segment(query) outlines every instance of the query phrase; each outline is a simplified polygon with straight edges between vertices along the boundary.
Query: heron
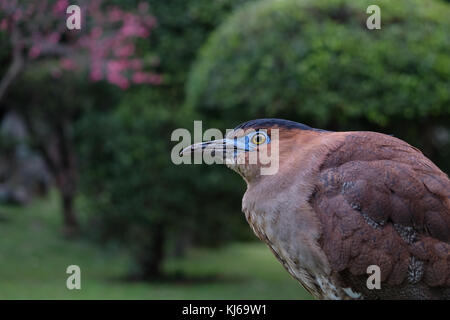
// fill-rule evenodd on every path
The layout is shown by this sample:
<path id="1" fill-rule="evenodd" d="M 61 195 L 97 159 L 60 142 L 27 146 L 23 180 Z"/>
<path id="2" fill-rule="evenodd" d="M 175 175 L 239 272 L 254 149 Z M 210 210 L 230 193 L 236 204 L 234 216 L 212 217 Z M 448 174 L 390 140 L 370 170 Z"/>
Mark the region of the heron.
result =
<path id="1" fill-rule="evenodd" d="M 222 139 L 193 144 L 180 152 L 184 155 L 211 150 L 223 157 L 227 166 L 241 175 L 248 186 L 242 200 L 242 210 L 250 226 L 258 238 L 265 243 L 291 276 L 317 299 L 450 299 L 450 181 L 447 175 L 417 149 L 404 141 L 390 135 L 367 131 L 336 132 L 316 129 L 300 123 L 281 119 L 256 119 L 239 125 Z M 266 164 L 248 161 L 252 155 L 274 152 L 275 138 L 276 133 L 279 168 L 275 174 L 261 174 L 261 170 Z M 369 286 L 369 266 L 376 266 L 379 271 L 379 287 Z"/>

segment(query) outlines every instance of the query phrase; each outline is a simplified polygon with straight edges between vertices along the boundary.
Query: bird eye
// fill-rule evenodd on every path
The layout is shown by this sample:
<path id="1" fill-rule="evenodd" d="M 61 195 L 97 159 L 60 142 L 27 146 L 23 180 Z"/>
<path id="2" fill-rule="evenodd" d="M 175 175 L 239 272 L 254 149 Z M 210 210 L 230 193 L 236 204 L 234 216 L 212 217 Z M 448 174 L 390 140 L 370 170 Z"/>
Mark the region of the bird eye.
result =
<path id="1" fill-rule="evenodd" d="M 261 133 L 257 133 L 251 138 L 251 142 L 256 145 L 259 145 L 264 143 L 265 141 L 266 143 L 266 137 L 265 135 Z"/>

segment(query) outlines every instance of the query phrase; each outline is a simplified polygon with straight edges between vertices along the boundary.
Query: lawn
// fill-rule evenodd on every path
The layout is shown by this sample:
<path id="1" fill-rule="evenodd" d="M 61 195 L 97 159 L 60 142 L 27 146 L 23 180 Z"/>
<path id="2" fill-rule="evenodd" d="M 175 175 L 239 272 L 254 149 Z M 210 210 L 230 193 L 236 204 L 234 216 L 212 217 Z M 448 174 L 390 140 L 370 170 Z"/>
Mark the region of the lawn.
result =
<path id="1" fill-rule="evenodd" d="M 125 249 L 102 248 L 84 240 L 66 240 L 59 234 L 60 219 L 56 197 L 52 195 L 46 199 L 38 200 L 26 207 L 0 206 L 0 293 L 0 299 L 311 299 L 311 297 L 296 281 L 292 279 L 262 243 L 236 243 L 220 249 L 192 249 L 184 259 L 169 259 L 165 265 L 166 271 L 183 273 L 192 279 L 188 281 L 174 281 L 155 283 L 129 282 L 121 280 L 129 269 L 131 263 Z M 81 290 L 67 290 L 66 285 L 66 267 L 74 264 L 81 267 Z"/>

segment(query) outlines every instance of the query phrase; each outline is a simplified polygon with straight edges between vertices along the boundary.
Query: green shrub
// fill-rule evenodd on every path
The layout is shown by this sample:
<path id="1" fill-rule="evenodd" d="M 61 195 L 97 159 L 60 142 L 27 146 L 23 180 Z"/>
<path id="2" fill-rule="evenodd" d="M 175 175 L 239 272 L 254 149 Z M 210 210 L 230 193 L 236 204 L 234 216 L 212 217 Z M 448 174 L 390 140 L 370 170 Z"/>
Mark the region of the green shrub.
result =
<path id="1" fill-rule="evenodd" d="M 170 1 L 150 1 L 150 10 L 158 18 L 158 26 L 152 34 L 150 38 L 151 46 L 158 54 L 160 61 L 160 68 L 166 77 L 166 83 L 172 87 L 178 86 L 183 90 L 190 64 L 194 59 L 199 49 L 212 31 L 235 9 L 248 2 L 253 2 L 256 0 L 223 0 L 219 1 L 203 0 L 172 0 Z"/>
<path id="2" fill-rule="evenodd" d="M 417 0 L 380 0 L 375 3 L 381 7 L 381 30 L 366 29 L 367 9 L 374 1 L 328 0 L 284 0 L 258 2 L 240 10 L 227 20 L 208 40 L 191 72 L 187 86 L 187 106 L 209 117 L 227 119 L 230 125 L 258 117 L 282 117 L 333 130 L 376 130 L 394 134 L 422 148 L 424 152 L 445 169 L 450 170 L 448 130 L 450 126 L 450 6 L 444 2 Z"/>
<path id="3" fill-rule="evenodd" d="M 163 75 L 163 85 L 150 88 L 131 88 L 119 102 L 119 107 L 112 112 L 93 112 L 87 115 L 78 129 L 80 145 L 81 187 L 89 205 L 88 220 L 93 234 L 103 240 L 125 243 L 135 258 L 138 276 L 148 278 L 160 276 L 162 263 L 167 255 L 175 251 L 179 253 L 190 244 L 218 245 L 228 241 L 249 237 L 250 232 L 240 211 L 241 198 L 244 187 L 238 177 L 230 174 L 225 167 L 175 166 L 170 159 L 171 148 L 177 143 L 170 141 L 170 133 L 177 127 L 192 128 L 194 119 L 200 119 L 193 112 L 181 110 L 184 100 L 184 87 L 190 66 L 197 52 L 209 34 L 237 6 L 254 0 L 223 0 L 219 1 L 203 0 L 173 0 L 169 1 L 149 1 L 150 11 L 157 19 L 157 27 L 153 30 L 147 44 L 140 43 L 142 51 L 151 50 L 158 58 L 159 64 L 155 66 L 157 72 Z M 115 1 L 123 5 L 133 7 L 143 0 L 131 0 L 126 3 Z"/>
<path id="4" fill-rule="evenodd" d="M 162 276 L 164 258 L 190 243 L 216 245 L 239 238 L 243 231 L 244 219 L 239 209 L 242 188 L 233 191 L 233 185 L 222 179 L 222 174 L 227 168 L 204 172 L 206 167 L 184 165 L 176 166 L 171 161 L 171 149 L 176 143 L 171 141 L 171 132 L 181 120 L 176 106 L 167 106 L 159 104 L 158 90 L 141 88 L 125 94 L 126 98 L 113 112 L 93 112 L 86 116 L 77 128 L 79 144 L 81 183 L 81 190 L 88 200 L 87 204 L 89 233 L 101 241 L 121 243 L 127 247 L 135 260 L 135 276 L 151 280 Z M 230 175 L 231 180 L 240 178 Z"/>

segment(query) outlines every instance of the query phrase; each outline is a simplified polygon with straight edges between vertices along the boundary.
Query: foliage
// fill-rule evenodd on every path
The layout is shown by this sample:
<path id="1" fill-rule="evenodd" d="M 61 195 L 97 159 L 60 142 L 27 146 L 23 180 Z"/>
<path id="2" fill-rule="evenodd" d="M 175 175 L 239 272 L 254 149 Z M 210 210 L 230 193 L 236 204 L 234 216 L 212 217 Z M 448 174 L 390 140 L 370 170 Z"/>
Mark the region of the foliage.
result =
<path id="1" fill-rule="evenodd" d="M 231 174 L 224 168 L 208 168 L 196 166 L 175 166 L 170 159 L 171 148 L 177 143 L 169 141 L 172 130 L 180 127 L 191 128 L 195 119 L 199 119 L 200 115 L 181 109 L 184 102 L 184 86 L 189 68 L 199 48 L 213 29 L 236 7 L 251 0 L 236 0 L 214 1 L 204 0 L 186 1 L 176 0 L 172 1 L 149 1 L 149 9 L 159 22 L 150 36 L 148 46 L 160 61 L 154 70 L 163 76 L 163 83 L 158 87 L 130 89 L 122 98 L 117 109 L 109 113 L 92 113 L 85 117 L 84 123 L 80 128 L 81 175 L 83 193 L 91 200 L 92 224 L 99 237 L 105 240 L 115 240 L 125 243 L 131 248 L 136 259 L 138 276 L 148 278 L 157 276 L 164 258 L 171 252 L 182 253 L 192 243 L 198 244 L 217 245 L 249 235 L 240 207 L 243 185 L 239 178 Z M 127 3 L 131 7 L 136 6 L 137 1 L 131 1 Z"/>
<path id="2" fill-rule="evenodd" d="M 78 3 L 83 9 L 83 15 L 82 26 L 80 30 L 68 30 L 66 23 L 67 16 L 66 11 L 69 5 L 68 0 L 41 1 L 37 2 L 0 0 L 0 31 L 9 34 L 9 39 L 12 59 L 11 68 L 16 65 L 19 70 L 24 69 L 26 64 L 40 60 L 57 58 L 59 62 L 49 69 L 55 77 L 60 77 L 62 72 L 66 71 L 89 70 L 89 76 L 92 81 L 105 80 L 122 88 L 126 88 L 132 83 L 160 83 L 160 77 L 144 70 L 144 60 L 136 55 L 135 44 L 136 39 L 148 37 L 156 22 L 155 18 L 147 13 L 148 5 L 143 2 L 138 8 L 138 13 L 127 12 L 116 6 L 105 6 L 102 0 L 88 1 L 82 1 Z M 7 78 L 8 73 L 3 79 Z"/>
<path id="3" fill-rule="evenodd" d="M 220 184 L 220 174 L 201 175 L 197 166 L 175 166 L 170 159 L 172 144 L 169 137 L 176 124 L 180 122 L 177 116 L 176 106 L 170 107 L 158 104 L 157 90 L 135 89 L 128 93 L 117 109 L 110 113 L 102 113 L 94 112 L 87 116 L 79 127 L 80 155 L 83 193 L 90 199 L 91 225 L 100 240 L 113 240 L 127 244 L 136 260 L 136 276 L 149 279 L 159 277 L 163 260 L 167 255 L 166 251 L 182 241 L 181 246 L 187 246 L 190 242 L 216 244 L 236 238 L 242 217 L 234 204 L 239 204 L 239 198 L 222 199 L 222 194 L 231 194 L 228 187 Z"/>
<path id="4" fill-rule="evenodd" d="M 6 50 L 8 54 L 0 56 L 8 66 L 5 73 L 0 80 L 0 110 L 2 115 L 11 110 L 21 115 L 26 124 L 32 143 L 41 154 L 47 165 L 61 194 L 65 230 L 67 234 L 75 234 L 78 230 L 77 217 L 73 210 L 73 201 L 77 191 L 77 162 L 72 132 L 74 123 L 88 110 L 93 107 L 104 107 L 106 104 L 94 100 L 105 91 L 96 92 L 92 90 L 102 86 L 88 86 L 85 80 L 87 76 L 91 82 L 105 81 L 124 89 L 128 88 L 131 84 L 159 84 L 161 80 L 159 75 L 148 71 L 147 59 L 134 49 L 137 39 L 148 37 L 155 24 L 155 18 L 147 12 L 148 6 L 144 3 L 138 7 L 139 12 L 125 11 L 119 7 L 107 5 L 101 0 L 78 2 L 83 9 L 84 17 L 81 30 L 68 30 L 66 26 L 66 10 L 69 5 L 68 0 L 58 0 L 34 2 L 24 1 L 8 1 L 0 0 L 0 41 L 7 42 Z M 5 94 L 15 81 L 17 85 L 9 91 L 9 96 Z M 109 95 L 105 94 L 104 101 L 108 100 Z"/>
<path id="5" fill-rule="evenodd" d="M 155 30 L 150 37 L 151 46 L 157 53 L 160 59 L 159 71 L 165 75 L 165 83 L 172 88 L 181 96 L 184 90 L 184 86 L 191 63 L 197 55 L 199 49 L 212 31 L 236 8 L 240 8 L 243 4 L 256 1 L 254 0 L 223 0 L 219 1 L 201 0 L 188 1 L 180 0 L 175 0 L 171 1 L 150 1 L 150 11 L 158 18 L 158 24 Z"/>
<path id="6" fill-rule="evenodd" d="M 381 30 L 367 30 L 366 25 L 366 9 L 372 1 L 333 0 L 329 1 L 287 0 L 258 2 L 237 12 L 213 34 L 202 49 L 198 60 L 192 70 L 187 87 L 187 106 L 215 118 L 225 118 L 235 124 L 256 117 L 282 117 L 329 129 L 343 130 L 352 129 L 376 130 L 394 134 L 420 147 L 444 169 L 450 170 L 448 132 L 450 120 L 450 6 L 437 1 L 406 0 L 377 2 L 381 9 Z M 444 129 L 448 138 L 440 139 L 437 133 Z"/>

